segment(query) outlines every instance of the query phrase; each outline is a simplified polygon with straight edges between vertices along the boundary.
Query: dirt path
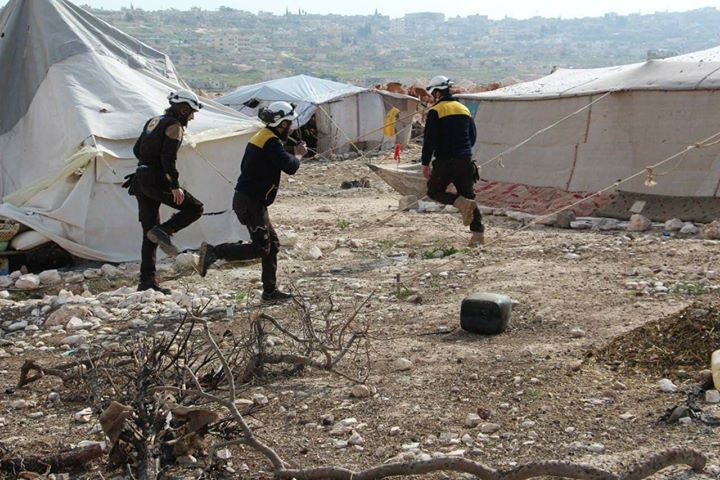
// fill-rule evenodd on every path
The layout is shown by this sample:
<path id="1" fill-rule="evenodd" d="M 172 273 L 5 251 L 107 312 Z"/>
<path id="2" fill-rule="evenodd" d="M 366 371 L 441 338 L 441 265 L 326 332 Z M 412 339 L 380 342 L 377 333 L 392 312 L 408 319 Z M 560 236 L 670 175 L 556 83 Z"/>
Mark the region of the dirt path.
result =
<path id="1" fill-rule="evenodd" d="M 696 300 L 713 300 L 719 296 L 706 272 L 720 269 L 718 241 L 664 239 L 658 233 L 638 234 L 584 232 L 539 227 L 521 232 L 484 249 L 464 250 L 468 235 L 457 214 L 397 212 L 398 195 L 367 171 L 361 160 L 330 163 L 307 161 L 290 183 L 285 178 L 277 203 L 270 208 L 275 226 L 297 234 L 297 246 L 281 253 L 279 280 L 315 302 L 332 293 L 341 314 L 348 313 L 372 293 L 360 316 L 374 324 L 368 385 L 377 393 L 366 399 L 349 398 L 351 383 L 337 376 L 310 371 L 303 376 L 249 389 L 266 393 L 272 402 L 255 416 L 259 433 L 287 456 L 304 465 L 335 464 L 351 467 L 367 466 L 417 448 L 429 453 L 465 450 L 465 456 L 499 467 L 540 459 L 567 459 L 613 465 L 639 449 L 650 452 L 670 446 L 692 446 L 710 455 L 711 473 L 686 476 L 681 468 L 667 470 L 663 478 L 714 479 L 720 470 L 718 430 L 696 422 L 686 426 L 658 421 L 668 408 L 685 402 L 684 393 L 660 394 L 657 381 L 666 376 L 683 387 L 695 372 L 659 371 L 652 375 L 621 371 L 588 357 L 596 349 L 646 322 L 678 312 Z M 6 390 L 2 405 L 16 398 L 34 399 L 46 415 L 36 420 L 5 408 L 2 442 L 15 440 L 15 449 L 49 448 L 56 442 L 73 443 L 92 435 L 92 428 L 68 423 L 68 415 L 84 407 L 80 399 L 49 407 L 44 398 L 55 383 L 48 379 L 21 391 L 13 391 L 21 358 L 5 358 L 0 369 L 0 381 Z M 495 337 L 471 335 L 459 329 L 459 305 L 468 292 L 484 291 L 508 294 L 515 302 L 511 329 Z M 204 282 L 195 276 L 167 283 L 172 287 L 190 283 L 194 288 L 233 293 L 258 287 L 259 265 L 235 269 L 212 269 Z M 365 442 L 362 448 L 337 448 L 338 439 L 319 424 L 322 416 L 331 414 L 338 420 L 354 416 Z M 488 241 L 511 233 L 519 225 L 503 217 L 487 217 Z M 235 464 L 246 464 L 253 478 L 265 478 L 266 463 L 235 449 Z M 487 434 L 464 425 L 468 414 L 481 412 L 498 430 Z M 628 288 L 628 282 L 663 282 L 670 291 L 646 294 Z M 372 187 L 340 190 L 340 182 L 368 176 Z M 414 363 L 409 371 L 396 371 L 392 363 L 401 356 Z M 424 258 L 452 246 L 460 253 L 439 259 Z M 703 286 L 688 293 L 672 290 L 680 282 Z M 289 313 L 288 306 L 270 307 L 269 311 L 278 319 Z M 312 246 L 320 247 L 324 257 L 313 261 L 306 256 Z M 57 362 L 58 354 L 35 352 L 33 357 Z M 247 317 L 239 315 L 216 328 L 230 328 Z M 398 273 L 408 295 L 396 297 Z M 419 304 L 406 300 L 411 293 L 422 297 Z M 466 478 L 461 475 L 436 475 L 428 478 Z M 707 406 L 707 411 L 720 416 L 718 407 Z M 400 427 L 400 434 L 390 434 L 391 427 Z"/>

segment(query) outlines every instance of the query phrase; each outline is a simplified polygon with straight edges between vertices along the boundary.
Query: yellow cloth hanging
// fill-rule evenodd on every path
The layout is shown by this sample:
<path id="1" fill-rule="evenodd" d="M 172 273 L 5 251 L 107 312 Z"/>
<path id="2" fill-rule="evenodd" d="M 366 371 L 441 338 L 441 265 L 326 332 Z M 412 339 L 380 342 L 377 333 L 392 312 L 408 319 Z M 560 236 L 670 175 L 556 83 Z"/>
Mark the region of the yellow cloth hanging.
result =
<path id="1" fill-rule="evenodd" d="M 396 133 L 395 126 L 396 118 L 400 111 L 397 107 L 392 107 L 386 115 L 384 122 L 383 135 L 386 137 L 393 137 Z"/>

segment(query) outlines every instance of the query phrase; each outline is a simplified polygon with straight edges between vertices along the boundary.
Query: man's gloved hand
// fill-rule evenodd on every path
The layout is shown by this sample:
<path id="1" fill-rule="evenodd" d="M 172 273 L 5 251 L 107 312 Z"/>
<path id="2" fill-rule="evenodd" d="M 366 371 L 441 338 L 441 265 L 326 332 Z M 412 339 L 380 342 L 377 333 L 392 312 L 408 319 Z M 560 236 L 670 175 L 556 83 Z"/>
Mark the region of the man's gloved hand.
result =
<path id="1" fill-rule="evenodd" d="M 181 205 L 183 202 L 185 197 L 184 192 L 182 189 L 178 188 L 176 189 L 172 189 L 173 200 L 176 205 Z"/>
<path id="2" fill-rule="evenodd" d="M 431 175 L 431 167 L 428 165 L 423 165 L 422 168 L 422 173 L 424 177 L 428 180 L 430 179 Z"/>

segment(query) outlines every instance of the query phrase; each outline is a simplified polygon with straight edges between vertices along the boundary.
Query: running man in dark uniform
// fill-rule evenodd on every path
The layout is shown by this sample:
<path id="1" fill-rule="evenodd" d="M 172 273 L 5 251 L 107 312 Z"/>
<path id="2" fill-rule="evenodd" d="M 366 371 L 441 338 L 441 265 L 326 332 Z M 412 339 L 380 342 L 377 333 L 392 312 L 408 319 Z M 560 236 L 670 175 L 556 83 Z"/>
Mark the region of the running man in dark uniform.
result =
<path id="1" fill-rule="evenodd" d="M 182 143 L 185 128 L 202 106 L 197 95 L 187 90 L 179 90 L 168 95 L 170 106 L 163 115 L 154 117 L 147 121 L 134 147 L 134 153 L 139 162 L 133 182 L 133 190 L 138 203 L 139 217 L 143 232 L 139 290 L 151 289 L 169 294 L 170 290 L 159 286 L 156 277 L 156 253 L 158 245 L 167 256 L 178 255 L 178 250 L 171 241 L 171 236 L 200 218 L 203 212 L 203 204 L 179 186 L 179 172 L 176 167 L 177 153 Z M 161 203 L 179 211 L 168 220 L 161 224 L 159 211 Z"/>
<path id="2" fill-rule="evenodd" d="M 239 221 L 248 228 L 252 243 L 227 243 L 213 246 L 203 242 L 199 254 L 199 274 L 204 277 L 210 265 L 217 259 L 233 260 L 262 259 L 263 302 L 283 301 L 292 298 L 292 294 L 283 292 L 278 289 L 276 276 L 279 245 L 278 237 L 269 219 L 268 208 L 274 201 L 279 187 L 281 172 L 292 175 L 299 169 L 301 158 L 308 152 L 304 142 L 295 146 L 293 156 L 285 150 L 284 144 L 292 130 L 292 123 L 297 117 L 294 107 L 286 102 L 274 102 L 259 112 L 259 117 L 266 126 L 251 138 L 246 148 L 241 165 L 241 173 L 237 183 L 233 200 L 233 208 Z"/>

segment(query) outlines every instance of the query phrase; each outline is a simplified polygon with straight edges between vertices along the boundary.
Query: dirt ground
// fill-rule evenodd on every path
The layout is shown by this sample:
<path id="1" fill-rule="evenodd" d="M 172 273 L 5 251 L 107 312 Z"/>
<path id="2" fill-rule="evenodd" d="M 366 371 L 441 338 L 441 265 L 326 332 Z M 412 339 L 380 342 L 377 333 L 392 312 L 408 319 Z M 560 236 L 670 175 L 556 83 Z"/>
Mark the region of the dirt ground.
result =
<path id="1" fill-rule="evenodd" d="M 685 404 L 696 371 L 662 363 L 655 369 L 634 370 L 595 358 L 594 353 L 645 324 L 677 313 L 695 302 L 715 302 L 720 295 L 717 278 L 707 272 L 719 270 L 720 242 L 706 240 L 666 238 L 659 231 L 639 234 L 565 230 L 539 226 L 515 233 L 520 224 L 501 216 L 485 216 L 487 247 L 465 250 L 469 235 L 458 214 L 403 212 L 397 210 L 399 195 L 370 173 L 365 162 L 391 162 L 387 156 L 340 161 L 307 160 L 294 178 L 284 178 L 278 199 L 269 211 L 276 228 L 297 233 L 297 245 L 280 253 L 279 283 L 310 299 L 331 295 L 341 314 L 348 314 L 371 293 L 371 300 L 360 310 L 363 320 L 372 322 L 372 346 L 367 384 L 375 394 L 363 399 L 350 398 L 351 382 L 334 374 L 307 369 L 302 376 L 276 379 L 268 384 L 243 386 L 242 395 L 262 392 L 271 402 L 252 416 L 258 434 L 287 458 L 302 466 L 329 465 L 360 468 L 384 462 L 417 442 L 426 453 L 465 450 L 464 456 L 500 468 L 537 460 L 566 459 L 622 470 L 622 463 L 675 445 L 695 448 L 708 456 L 709 466 L 703 474 L 690 473 L 686 467 L 673 467 L 651 478 L 694 479 L 720 478 L 720 429 L 695 421 L 688 426 L 659 420 L 672 406 Z M 71 415 L 89 405 L 67 393 L 59 382 L 49 377 L 22 389 L 15 388 L 20 367 L 26 356 L 48 364 L 63 362 L 60 352 L 33 352 L 0 360 L 0 444 L 13 454 L 48 452 L 86 440 L 103 440 L 96 423 L 76 424 Z M 510 329 L 499 336 L 472 335 L 458 328 L 462 298 L 473 292 L 505 293 L 515 302 Z M 244 267 L 211 269 L 206 279 L 190 275 L 166 282 L 169 288 L 185 287 L 232 294 L 258 288 L 259 264 Z M 362 447 L 341 448 L 319 420 L 330 413 L 338 420 L 353 417 L 359 422 L 355 429 L 365 439 Z M 269 464 L 239 447 L 232 448 L 237 478 L 269 478 Z M 239 303 L 234 316 L 213 326 L 218 332 L 248 320 L 242 306 L 246 301 L 282 320 L 292 306 L 259 307 L 257 294 Z M 479 436 L 480 428 L 465 426 L 467 415 L 482 412 L 484 423 L 497 423 L 499 431 Z M 80 478 L 110 478 L 123 472 L 106 472 L 103 462 L 97 462 Z M 669 291 L 645 293 L 628 282 L 663 282 Z M 370 179 L 370 188 L 339 189 L 343 180 Z M 17 398 L 37 403 L 35 408 L 17 412 L 6 406 Z M 660 393 L 658 381 L 667 377 L 679 385 L 678 393 Z M 412 361 L 412 369 L 399 372 L 392 363 L 401 356 Z M 433 252 L 454 247 L 459 252 L 444 258 L 430 258 Z M 462 474 L 438 473 L 423 478 L 469 478 Z M 706 413 L 720 416 L 720 407 L 700 403 Z M 313 261 L 306 254 L 315 245 L 324 255 Z M 53 404 L 46 397 L 54 389 L 64 400 Z M 467 433 L 473 438 L 470 446 L 460 439 Z M 193 478 L 196 470 L 186 469 L 185 478 Z M 32 411 L 43 411 L 43 417 L 31 418 Z M 390 435 L 391 427 L 400 427 L 400 434 Z M 403 294 L 397 296 L 398 274 Z"/>

